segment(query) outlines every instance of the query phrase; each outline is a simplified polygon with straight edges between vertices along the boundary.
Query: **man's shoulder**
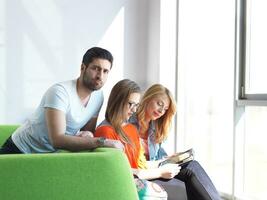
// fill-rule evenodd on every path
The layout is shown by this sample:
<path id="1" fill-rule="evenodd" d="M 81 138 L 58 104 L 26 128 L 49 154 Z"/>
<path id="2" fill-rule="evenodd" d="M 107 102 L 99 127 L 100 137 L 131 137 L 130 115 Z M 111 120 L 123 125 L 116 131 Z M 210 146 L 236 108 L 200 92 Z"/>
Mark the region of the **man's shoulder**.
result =
<path id="1" fill-rule="evenodd" d="M 76 80 L 66 80 L 68 81 L 64 81 L 56 83 L 50 87 L 58 88 L 62 88 L 69 89 L 76 88 Z"/>
<path id="2" fill-rule="evenodd" d="M 60 110 L 66 113 L 68 111 L 73 94 L 71 87 L 72 81 L 66 81 L 64 82 L 56 83 L 49 88 L 44 95 L 42 101 L 41 106 L 46 108 L 46 107 L 55 109 Z"/>
<path id="3" fill-rule="evenodd" d="M 76 87 L 76 83 L 75 80 L 67 80 L 69 81 L 60 82 L 53 84 L 47 91 L 47 93 L 51 95 L 56 94 L 62 96 L 62 95 L 66 97 L 68 96 L 72 96 L 73 95 L 73 91 L 74 91 Z"/>
<path id="4" fill-rule="evenodd" d="M 50 86 L 48 90 L 54 90 L 67 89 L 72 87 L 74 86 L 72 85 L 76 83 L 72 81 L 74 80 L 70 80 L 68 81 L 60 82 L 54 83 L 54 84 Z"/>

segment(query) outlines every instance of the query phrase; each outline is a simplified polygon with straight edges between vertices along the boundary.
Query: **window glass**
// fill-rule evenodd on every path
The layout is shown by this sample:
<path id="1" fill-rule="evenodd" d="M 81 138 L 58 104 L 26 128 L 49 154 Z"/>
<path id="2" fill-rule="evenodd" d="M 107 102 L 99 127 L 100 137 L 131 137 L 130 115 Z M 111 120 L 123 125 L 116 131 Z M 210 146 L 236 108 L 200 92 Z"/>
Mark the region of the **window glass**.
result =
<path id="1" fill-rule="evenodd" d="M 189 1 L 184 0 L 179 1 L 178 44 L 178 144 L 177 149 L 182 150 L 193 147 L 195 150 L 197 159 L 205 169 L 212 179 L 218 190 L 230 194 L 232 193 L 232 188 L 233 122 L 234 64 L 235 2 L 231 0 L 219 1 L 221 0 L 193 0 Z"/>
<path id="2" fill-rule="evenodd" d="M 261 0 L 248 0 L 247 3 L 247 55 L 246 84 L 246 93 L 250 94 L 253 93 L 267 93 L 267 80 L 266 76 L 267 72 L 267 58 L 266 54 L 267 44 L 267 26 L 266 22 L 267 16 L 267 1 Z"/>
<path id="3" fill-rule="evenodd" d="M 267 125 L 266 121 L 267 117 L 267 107 L 256 107 L 246 107 L 245 112 L 245 130 L 244 161 L 244 194 L 251 199 L 260 199 L 262 200 L 267 199 L 266 183 L 267 177 L 267 147 L 266 149 L 267 141 Z"/>

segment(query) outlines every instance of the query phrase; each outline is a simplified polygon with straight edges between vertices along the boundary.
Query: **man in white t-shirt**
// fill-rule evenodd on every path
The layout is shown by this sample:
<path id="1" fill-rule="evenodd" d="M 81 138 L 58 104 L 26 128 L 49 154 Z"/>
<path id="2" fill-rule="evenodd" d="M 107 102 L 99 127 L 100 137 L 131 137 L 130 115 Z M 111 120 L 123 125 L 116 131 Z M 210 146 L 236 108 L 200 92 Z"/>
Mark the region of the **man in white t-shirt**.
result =
<path id="1" fill-rule="evenodd" d="M 80 75 L 78 79 L 58 83 L 49 88 L 44 95 L 37 109 L 33 114 L 23 125 L 19 127 L 5 143 L 0 150 L 0 153 L 38 153 L 55 152 L 60 149 L 72 151 L 79 151 L 92 149 L 98 147 L 112 147 L 121 149 L 124 147 L 120 142 L 103 138 L 96 138 L 92 136 L 95 129 L 97 118 L 103 103 L 103 94 L 100 89 L 106 82 L 109 72 L 112 68 L 113 58 L 112 54 L 107 50 L 97 47 L 93 47 L 84 54 L 82 62 Z"/>

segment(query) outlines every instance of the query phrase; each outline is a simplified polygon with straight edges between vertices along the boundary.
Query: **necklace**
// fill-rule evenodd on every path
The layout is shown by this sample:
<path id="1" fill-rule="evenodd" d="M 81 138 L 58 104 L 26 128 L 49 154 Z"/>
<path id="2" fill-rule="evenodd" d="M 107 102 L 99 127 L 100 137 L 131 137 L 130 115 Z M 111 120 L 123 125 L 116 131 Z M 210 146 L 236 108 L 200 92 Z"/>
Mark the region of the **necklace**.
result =
<path id="1" fill-rule="evenodd" d="M 143 139 L 147 139 L 147 134 L 148 136 L 147 131 L 142 131 L 142 129 L 139 133 L 140 137 Z"/>

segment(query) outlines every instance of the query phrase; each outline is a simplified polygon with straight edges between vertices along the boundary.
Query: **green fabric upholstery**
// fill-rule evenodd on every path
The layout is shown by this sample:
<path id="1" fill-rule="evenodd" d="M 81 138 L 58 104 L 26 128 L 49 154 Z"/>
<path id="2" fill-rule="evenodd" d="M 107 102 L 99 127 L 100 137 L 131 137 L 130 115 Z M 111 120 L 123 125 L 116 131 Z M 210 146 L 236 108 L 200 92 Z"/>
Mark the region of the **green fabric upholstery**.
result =
<path id="1" fill-rule="evenodd" d="M 127 199 L 132 200 L 139 199 L 131 172 L 130 166 L 125 155 L 119 150 L 107 148 L 99 148 L 92 152 L 68 153 L 32 154 L 0 155 L 0 200 L 26 200 L 30 199 L 37 200 L 91 200 L 123 200 Z M 0 126 L 0 143 L 2 144 L 7 137 L 15 130 L 17 126 Z M 11 130 L 8 136 L 7 130 Z"/>
<path id="2" fill-rule="evenodd" d="M 17 125 L 0 125 L 0 146 L 2 146 L 6 140 L 19 126 Z"/>

